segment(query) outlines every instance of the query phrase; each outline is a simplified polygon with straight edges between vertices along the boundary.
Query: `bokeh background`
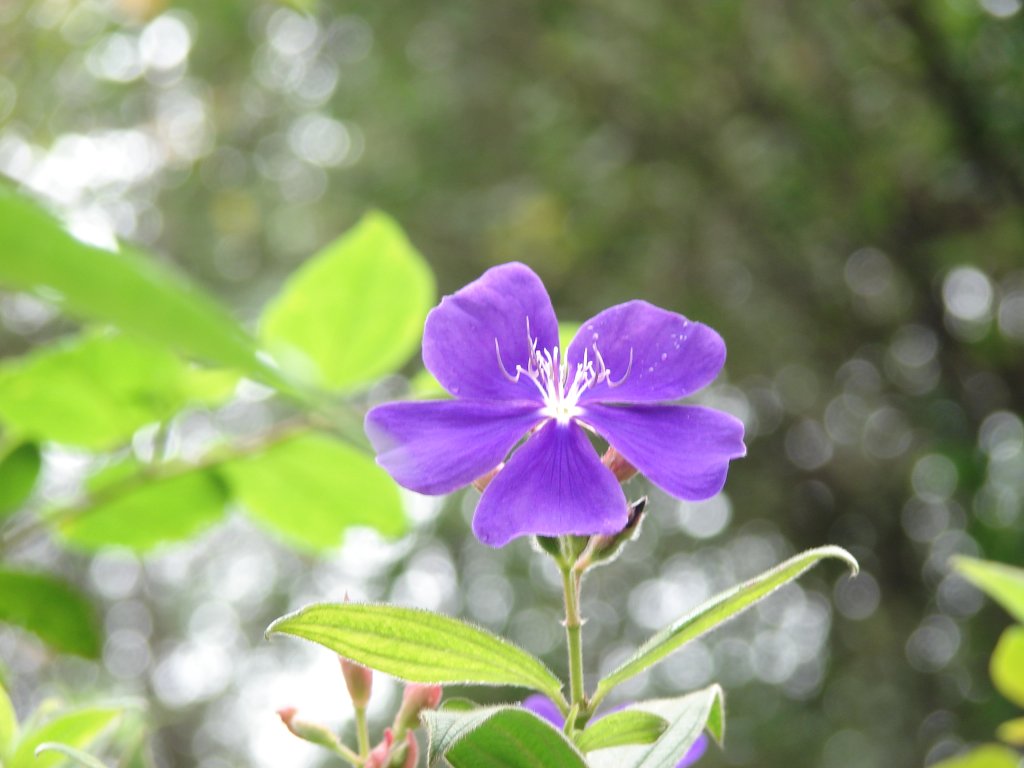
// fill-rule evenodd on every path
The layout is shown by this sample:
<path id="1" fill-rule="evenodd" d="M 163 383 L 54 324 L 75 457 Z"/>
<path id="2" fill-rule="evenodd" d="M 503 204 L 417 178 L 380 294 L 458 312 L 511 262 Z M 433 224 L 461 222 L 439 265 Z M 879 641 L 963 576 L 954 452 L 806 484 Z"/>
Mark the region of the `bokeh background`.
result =
<path id="1" fill-rule="evenodd" d="M 702 398 L 746 421 L 750 456 L 734 465 L 724 494 L 701 505 L 680 504 L 655 492 L 642 536 L 615 567 L 596 571 L 585 587 L 585 650 L 591 679 L 660 627 L 709 595 L 803 548 L 828 542 L 850 548 L 864 568 L 854 582 L 827 565 L 628 687 L 622 696 L 666 695 L 720 680 L 728 695 L 728 744 L 701 765 L 830 768 L 925 765 L 991 735 L 1014 711 L 990 688 L 986 660 L 1008 618 L 947 568 L 956 552 L 1021 564 L 1024 550 L 1024 152 L 1024 36 L 1020 0 L 760 0 L 591 2 L 325 0 L 307 10 L 258 0 L 5 0 L 0 6 L 0 170 L 47 200 L 82 238 L 142 243 L 220 296 L 248 323 L 294 268 L 374 206 L 393 214 L 435 269 L 441 292 L 451 292 L 495 263 L 522 259 L 544 277 L 562 319 L 581 320 L 613 303 L 639 297 L 713 325 L 730 347 L 726 372 Z M 303 556 L 237 516 L 194 541 L 140 558 L 119 550 L 71 556 L 43 537 L 11 557 L 60 570 L 89 590 L 103 614 L 106 637 L 102 664 L 54 656 L 17 629 L 0 629 L 0 649 L 19 711 L 52 694 L 79 701 L 116 695 L 147 699 L 153 759 L 161 766 L 307 765 L 318 756 L 284 731 L 272 711 L 286 704 L 347 729 L 350 713 L 331 654 L 261 635 L 269 620 L 308 601 L 342 596 L 387 600 L 459 614 L 508 635 L 564 672 L 557 575 L 523 542 L 491 552 L 467 528 L 476 496 L 471 492 L 439 501 L 409 498 L 414 533 L 395 542 L 358 530 L 326 558 Z M 14 357 L 73 328 L 44 301 L 10 293 L 0 297 L 0 353 Z M 184 440 L 267 423 L 274 416 L 260 398 L 244 391 L 222 409 L 192 413 L 175 425 Z M 42 493 L 56 496 L 84 471 L 82 455 L 51 447 Z M 399 691 L 381 680 L 375 712 L 380 718 Z"/>

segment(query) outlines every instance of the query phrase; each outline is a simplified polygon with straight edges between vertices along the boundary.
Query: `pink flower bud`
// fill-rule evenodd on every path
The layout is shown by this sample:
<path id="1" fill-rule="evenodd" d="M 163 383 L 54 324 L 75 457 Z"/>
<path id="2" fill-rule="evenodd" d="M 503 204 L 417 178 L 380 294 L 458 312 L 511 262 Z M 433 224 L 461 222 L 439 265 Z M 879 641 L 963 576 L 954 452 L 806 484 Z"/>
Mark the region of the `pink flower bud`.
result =
<path id="1" fill-rule="evenodd" d="M 472 483 L 473 487 L 478 491 L 482 493 L 499 472 L 506 465 L 503 461 L 494 468 L 485 474 L 475 479 Z"/>
<path id="2" fill-rule="evenodd" d="M 365 708 L 371 696 L 373 676 L 372 670 L 347 659 L 339 656 L 341 668 L 348 692 L 354 706 L 358 708 Z"/>
<path id="3" fill-rule="evenodd" d="M 620 483 L 624 483 L 631 478 L 637 473 L 637 469 L 631 464 L 614 448 L 609 446 L 601 460 L 606 467 L 610 469 Z"/>
<path id="4" fill-rule="evenodd" d="M 394 726 L 398 733 L 402 734 L 407 730 L 418 727 L 421 711 L 436 709 L 441 701 L 443 690 L 440 685 L 431 685 L 411 683 L 405 686 L 402 704 L 396 716 Z"/>
<path id="5" fill-rule="evenodd" d="M 413 731 L 408 731 L 406 735 L 406 754 L 401 768 L 416 768 L 419 756 L 418 743 Z"/>
<path id="6" fill-rule="evenodd" d="M 387 728 L 384 733 L 384 737 L 381 742 L 370 751 L 362 768 L 385 768 L 390 761 L 391 751 L 394 741 L 394 735 L 391 728 Z"/>
<path id="7" fill-rule="evenodd" d="M 338 740 L 335 734 L 324 725 L 303 721 L 296 718 L 297 710 L 293 707 L 286 707 L 278 710 L 277 713 L 290 732 L 297 737 L 311 743 L 326 747 L 333 750 L 338 746 Z"/>

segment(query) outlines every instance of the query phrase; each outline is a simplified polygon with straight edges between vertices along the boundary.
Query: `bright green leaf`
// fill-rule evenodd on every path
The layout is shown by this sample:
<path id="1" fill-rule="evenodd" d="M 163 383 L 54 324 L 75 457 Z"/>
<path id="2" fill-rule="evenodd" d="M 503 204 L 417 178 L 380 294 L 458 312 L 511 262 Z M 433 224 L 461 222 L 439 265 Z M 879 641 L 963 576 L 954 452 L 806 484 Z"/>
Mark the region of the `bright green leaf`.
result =
<path id="1" fill-rule="evenodd" d="M 581 327 L 581 323 L 567 321 L 563 321 L 558 323 L 559 340 L 560 348 L 564 353 L 568 348 L 574 338 Z"/>
<path id="2" fill-rule="evenodd" d="M 4 765 L 18 738 L 19 727 L 16 713 L 5 687 L 0 684 L 0 765 Z"/>
<path id="3" fill-rule="evenodd" d="M 7 768 L 51 768 L 66 763 L 66 756 L 55 752 L 48 752 L 36 758 L 35 752 L 38 746 L 48 743 L 57 743 L 78 749 L 87 747 L 103 734 L 114 722 L 122 712 L 119 708 L 108 707 L 83 709 L 65 713 L 26 733 L 19 743 Z"/>
<path id="4" fill-rule="evenodd" d="M 41 465 L 41 458 L 38 446 L 27 441 L 16 446 L 0 459 L 0 521 L 16 510 L 25 502 L 31 492 L 37 479 Z"/>
<path id="5" fill-rule="evenodd" d="M 69 584 L 42 573 L 7 570 L 0 570 L 0 621 L 20 626 L 36 635 L 55 650 L 93 658 L 99 656 L 101 641 L 96 618 L 92 607 L 85 597 Z"/>
<path id="6" fill-rule="evenodd" d="M 929 768 L 1020 768 L 1020 756 L 1013 750 L 1006 747 L 991 744 L 981 746 L 961 755 L 934 764 Z"/>
<path id="7" fill-rule="evenodd" d="M 845 561 L 855 575 L 858 569 L 857 561 L 841 547 L 826 546 L 803 552 L 748 581 L 712 598 L 652 637 L 621 665 L 599 683 L 594 695 L 594 701 L 598 702 L 614 687 L 664 659 L 690 641 L 705 634 L 769 595 L 780 587 L 797 578 L 814 565 L 826 558 L 835 558 Z"/>
<path id="8" fill-rule="evenodd" d="M 434 279 L 430 268 L 408 240 L 396 222 L 380 212 L 371 212 L 346 234 L 320 251 L 288 279 L 280 294 L 267 305 L 261 321 L 261 335 L 271 352 L 303 380 L 338 391 L 356 388 L 397 370 L 418 348 L 425 318 L 435 299 Z"/>
<path id="9" fill-rule="evenodd" d="M 509 642 L 473 625 L 442 615 L 422 610 L 385 605 L 342 603 L 312 605 L 277 620 L 267 629 L 267 634 L 285 633 L 316 642 L 345 657 L 371 668 L 407 681 L 438 684 L 482 684 L 519 686 L 538 690 L 559 701 L 564 701 L 561 692 L 562 683 L 541 661 Z"/>
<path id="10" fill-rule="evenodd" d="M 410 396 L 416 399 L 441 399 L 450 398 L 451 396 L 441 385 L 433 375 L 427 369 L 421 369 L 411 377 L 409 382 Z"/>
<path id="11" fill-rule="evenodd" d="M 1004 742 L 1019 747 L 1024 747 L 1024 716 L 1005 722 L 998 727 L 996 733 L 998 738 Z"/>
<path id="12" fill-rule="evenodd" d="M 25 357 L 13 360 L 0 367 L 0 419 L 16 431 L 36 438 L 98 450 L 106 450 L 126 443 L 139 427 L 171 417 L 189 401 L 197 399 L 188 390 L 198 382 L 197 376 L 176 354 L 165 348 L 133 336 L 92 333 L 42 348 Z"/>
<path id="13" fill-rule="evenodd" d="M 453 768 L 586 768 L 586 764 L 581 754 L 562 734 L 548 723 L 531 712 L 520 707 L 486 707 L 467 712 L 436 711 L 423 713 L 423 719 L 429 732 L 428 766 L 435 766 L 443 756 Z"/>
<path id="14" fill-rule="evenodd" d="M 347 527 L 360 525 L 371 526 L 387 536 L 398 536 L 406 531 L 406 521 L 398 490 L 387 474 L 366 454 L 344 443 L 322 434 L 301 434 L 271 446 L 259 453 L 225 463 L 221 468 L 235 494 L 253 517 L 269 526 L 293 544 L 315 552 L 338 546 Z"/>
<path id="15" fill-rule="evenodd" d="M 11 289 L 33 291 L 46 288 L 46 297 L 58 296 L 60 308 L 79 318 L 105 321 L 148 337 L 188 355 L 246 372 L 270 383 L 280 383 L 280 376 L 258 359 L 255 342 L 217 302 L 159 261 L 127 248 L 115 253 L 82 243 L 67 233 L 53 216 L 0 181 L 0 285 Z"/>
<path id="16" fill-rule="evenodd" d="M 1024 706 L 1024 626 L 1014 626 L 1003 632 L 996 647 L 990 662 L 990 673 L 996 688 L 1005 697 L 1019 706 Z"/>
<path id="17" fill-rule="evenodd" d="M 95 501 L 91 505 L 50 513 L 67 544 L 84 549 L 94 549 L 106 546 L 122 546 L 137 551 L 145 551 L 163 543 L 179 541 L 196 535 L 221 519 L 228 496 L 224 482 L 212 471 L 199 469 L 187 470 L 177 475 L 151 478 L 132 471 L 131 464 L 111 468 L 103 474 L 104 482 L 92 484 Z"/>
<path id="18" fill-rule="evenodd" d="M 74 748 L 62 743 L 46 742 L 38 746 L 35 751 L 35 755 L 38 757 L 48 752 L 55 752 L 68 758 L 74 763 L 90 768 L 107 768 L 107 766 L 95 757 L 79 749 Z"/>
<path id="19" fill-rule="evenodd" d="M 667 722 L 659 716 L 634 709 L 608 714 L 589 725 L 577 739 L 577 745 L 581 751 L 586 752 L 620 746 L 650 744 L 657 740 L 667 728 Z"/>
<path id="20" fill-rule="evenodd" d="M 1024 623 L 1024 569 L 1006 564 L 961 556 L 952 558 L 952 566 L 965 578 L 1002 606 L 1019 622 Z"/>

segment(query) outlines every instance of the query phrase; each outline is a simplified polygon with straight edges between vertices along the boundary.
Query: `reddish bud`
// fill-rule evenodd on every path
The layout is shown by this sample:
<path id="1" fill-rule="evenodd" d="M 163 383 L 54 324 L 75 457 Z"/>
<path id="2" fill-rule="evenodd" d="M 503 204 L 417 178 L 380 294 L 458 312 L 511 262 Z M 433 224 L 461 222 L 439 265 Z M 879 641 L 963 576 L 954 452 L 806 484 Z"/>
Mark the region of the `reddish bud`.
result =
<path id="1" fill-rule="evenodd" d="M 402 764 L 401 768 L 417 768 L 419 753 L 417 740 L 413 731 L 408 731 L 406 735 L 406 745 L 405 758 Z"/>
<path id="2" fill-rule="evenodd" d="M 635 475 L 637 472 L 636 468 L 632 465 L 614 448 L 609 446 L 601 460 L 604 465 L 610 469 L 620 483 L 624 483 Z"/>
<path id="3" fill-rule="evenodd" d="M 387 728 L 384 733 L 384 737 L 381 742 L 370 751 L 362 768 L 385 768 L 390 760 L 391 751 L 394 741 L 394 735 L 391 728 Z"/>
<path id="4" fill-rule="evenodd" d="M 405 686 L 402 704 L 396 716 L 394 726 L 398 734 L 404 734 L 406 730 L 413 729 L 419 726 L 419 718 L 422 711 L 436 709 L 441 701 L 443 690 L 440 685 L 430 685 L 411 683 Z"/>
<path id="5" fill-rule="evenodd" d="M 373 676 L 372 670 L 339 656 L 342 672 L 349 695 L 355 707 L 360 708 L 365 708 L 371 696 Z"/>
<path id="6" fill-rule="evenodd" d="M 495 468 L 491 470 L 487 473 L 479 477 L 472 482 L 473 487 L 477 490 L 482 493 L 498 473 L 505 466 L 504 462 L 498 464 Z"/>
<path id="7" fill-rule="evenodd" d="M 296 718 L 297 710 L 293 707 L 286 707 L 278 710 L 277 714 L 291 733 L 297 737 L 305 741 L 332 749 L 336 749 L 338 745 L 338 740 L 334 733 L 324 726 L 319 724 L 303 721 Z"/>

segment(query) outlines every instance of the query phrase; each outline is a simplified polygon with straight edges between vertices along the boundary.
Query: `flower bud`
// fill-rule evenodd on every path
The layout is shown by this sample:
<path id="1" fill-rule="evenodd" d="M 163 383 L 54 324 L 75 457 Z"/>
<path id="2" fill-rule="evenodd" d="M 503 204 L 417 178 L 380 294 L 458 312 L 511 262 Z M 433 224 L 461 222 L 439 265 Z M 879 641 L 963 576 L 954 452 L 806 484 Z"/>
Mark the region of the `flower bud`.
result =
<path id="1" fill-rule="evenodd" d="M 416 768 L 418 763 L 419 751 L 418 743 L 413 731 L 408 731 L 406 735 L 406 741 L 405 758 L 401 765 L 401 768 Z"/>
<path id="2" fill-rule="evenodd" d="M 394 743 L 394 735 L 391 728 L 386 728 L 384 734 L 382 741 L 370 751 L 362 768 L 385 768 L 388 764 L 390 760 L 392 747 Z"/>
<path id="3" fill-rule="evenodd" d="M 441 701 L 443 690 L 440 685 L 430 685 L 411 683 L 405 686 L 402 704 L 395 718 L 394 727 L 400 736 L 408 730 L 418 727 L 421 711 L 436 709 Z"/>
<path id="4" fill-rule="evenodd" d="M 485 474 L 479 477 L 472 482 L 473 487 L 478 491 L 482 493 L 499 472 L 503 469 L 506 463 L 502 462 Z"/>
<path id="5" fill-rule="evenodd" d="M 297 737 L 305 741 L 334 750 L 340 744 L 335 734 L 326 727 L 320 724 L 308 722 L 296 719 L 295 715 L 297 710 L 293 707 L 285 707 L 277 711 L 277 713 L 290 732 Z"/>
<path id="6" fill-rule="evenodd" d="M 633 539 L 637 536 L 640 529 L 648 499 L 644 495 L 630 504 L 627 522 L 624 528 L 615 534 L 607 535 L 596 535 L 592 537 L 586 549 L 577 561 L 576 568 L 582 571 L 590 567 L 611 562 L 617 558 L 627 542 Z"/>
<path id="7" fill-rule="evenodd" d="M 609 446 L 601 460 L 604 465 L 612 472 L 620 483 L 624 483 L 631 478 L 637 473 L 637 469 L 631 464 L 614 448 Z"/>
<path id="8" fill-rule="evenodd" d="M 371 696 L 373 675 L 372 670 L 347 659 L 339 656 L 340 665 L 349 695 L 355 707 L 360 708 L 365 708 Z"/>

